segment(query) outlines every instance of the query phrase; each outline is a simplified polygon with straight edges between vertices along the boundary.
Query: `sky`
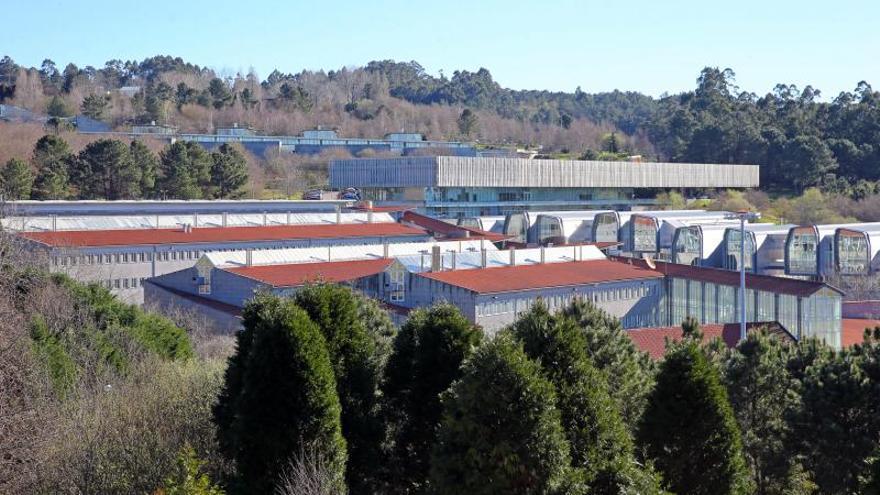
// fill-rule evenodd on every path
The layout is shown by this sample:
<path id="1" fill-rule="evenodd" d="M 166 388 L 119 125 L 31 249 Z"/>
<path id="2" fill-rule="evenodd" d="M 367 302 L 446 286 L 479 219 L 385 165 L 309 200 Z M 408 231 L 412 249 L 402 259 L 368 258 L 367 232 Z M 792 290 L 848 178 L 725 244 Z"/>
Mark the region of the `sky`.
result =
<path id="1" fill-rule="evenodd" d="M 880 14 L 880 1 L 742 0 L 722 3 L 684 0 L 575 1 L 563 0 L 529 1 L 370 1 L 366 0 L 298 1 L 155 0 L 132 2 L 121 0 L 0 0 L 4 19 L 0 34 L 0 55 L 9 55 L 20 64 L 37 67 L 47 57 L 61 67 L 69 62 L 100 67 L 109 59 L 138 60 L 157 54 L 170 55 L 229 74 L 253 69 L 264 79 L 273 69 L 288 72 L 358 66 L 380 59 L 416 60 L 432 74 L 487 68 L 504 88 L 572 91 L 579 86 L 586 92 L 632 90 L 656 96 L 693 89 L 700 70 L 707 65 L 734 69 L 740 89 L 765 94 L 778 83 L 811 85 L 829 99 L 865 80 L 880 88 L 880 30 L 875 26 Z"/>

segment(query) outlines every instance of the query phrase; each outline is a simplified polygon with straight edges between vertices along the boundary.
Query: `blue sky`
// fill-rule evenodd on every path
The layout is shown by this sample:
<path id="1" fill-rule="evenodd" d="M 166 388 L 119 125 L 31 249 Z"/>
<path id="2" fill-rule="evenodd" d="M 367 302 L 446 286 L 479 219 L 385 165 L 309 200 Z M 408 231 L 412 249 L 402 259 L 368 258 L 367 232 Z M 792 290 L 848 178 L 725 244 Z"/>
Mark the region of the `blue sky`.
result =
<path id="1" fill-rule="evenodd" d="M 542 2 L 500 1 L 277 1 L 176 0 L 122 1 L 51 1 L 0 0 L 4 19 L 0 35 L 0 52 L 25 65 L 39 65 L 47 56 L 62 66 L 71 60 L 79 65 L 101 66 L 109 58 L 140 59 L 160 53 L 180 56 L 191 62 L 232 73 L 253 67 L 262 78 L 275 68 L 284 72 L 358 65 L 377 59 L 417 60 L 431 73 L 486 67 L 503 86 L 519 89 L 573 90 L 580 85 L 584 91 L 635 90 L 655 95 L 692 89 L 701 67 L 709 65 L 734 68 L 740 88 L 763 94 L 780 82 L 817 86 L 827 99 L 865 79 L 880 88 L 880 30 L 875 26 L 880 15 L 880 2 L 863 0 L 827 2 L 776 0 L 725 2 L 658 0 L 604 1 L 546 0 Z"/>

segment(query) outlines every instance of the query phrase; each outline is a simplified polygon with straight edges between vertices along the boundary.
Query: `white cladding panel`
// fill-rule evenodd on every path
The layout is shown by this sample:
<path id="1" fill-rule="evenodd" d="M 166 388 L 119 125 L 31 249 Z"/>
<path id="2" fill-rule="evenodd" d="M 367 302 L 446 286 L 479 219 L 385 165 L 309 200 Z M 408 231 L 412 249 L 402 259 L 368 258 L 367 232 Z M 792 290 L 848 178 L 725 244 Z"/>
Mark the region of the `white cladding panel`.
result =
<path id="1" fill-rule="evenodd" d="M 378 159 L 333 160 L 330 164 L 330 182 L 332 187 L 531 187 L 558 188 L 625 188 L 638 187 L 661 188 L 688 187 L 757 187 L 759 183 L 759 166 L 753 165 L 610 162 L 565 160 L 534 160 L 517 158 L 483 157 L 460 157 L 442 156 Z"/>

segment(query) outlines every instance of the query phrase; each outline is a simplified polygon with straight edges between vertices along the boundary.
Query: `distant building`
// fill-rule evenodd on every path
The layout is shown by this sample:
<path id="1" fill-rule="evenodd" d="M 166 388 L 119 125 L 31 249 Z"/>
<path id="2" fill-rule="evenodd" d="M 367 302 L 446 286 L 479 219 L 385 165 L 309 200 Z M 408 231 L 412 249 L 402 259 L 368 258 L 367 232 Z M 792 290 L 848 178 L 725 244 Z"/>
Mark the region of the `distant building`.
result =
<path id="1" fill-rule="evenodd" d="M 654 203 L 653 199 L 635 199 L 635 189 L 702 188 L 746 188 L 759 186 L 759 167 L 755 165 L 741 165 L 613 162 L 446 156 L 419 157 L 332 160 L 330 164 L 330 185 L 334 188 L 357 187 L 363 191 L 366 199 L 382 202 L 412 202 L 434 216 L 468 216 L 495 215 L 524 210 L 560 210 L 605 208 L 628 209 L 634 205 Z"/>

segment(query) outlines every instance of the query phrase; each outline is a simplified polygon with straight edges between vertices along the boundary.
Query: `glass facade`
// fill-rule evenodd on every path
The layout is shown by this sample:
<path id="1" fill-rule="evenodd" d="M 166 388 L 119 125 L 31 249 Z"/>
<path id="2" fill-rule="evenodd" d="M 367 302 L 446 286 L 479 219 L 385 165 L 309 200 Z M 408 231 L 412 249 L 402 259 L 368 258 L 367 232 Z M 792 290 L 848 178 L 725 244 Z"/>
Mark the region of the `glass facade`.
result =
<path id="1" fill-rule="evenodd" d="M 702 235 L 699 227 L 695 226 L 683 227 L 676 230 L 672 248 L 672 260 L 674 263 L 690 265 L 699 265 L 702 257 Z"/>
<path id="2" fill-rule="evenodd" d="M 563 229 L 561 220 L 557 217 L 541 215 L 537 218 L 536 223 L 538 243 L 545 246 L 550 244 L 557 245 L 562 245 L 567 243 L 567 239 Z"/>
<path id="3" fill-rule="evenodd" d="M 655 253 L 658 251 L 657 238 L 657 224 L 654 218 L 634 215 L 630 222 L 632 251 L 638 253 Z"/>
<path id="4" fill-rule="evenodd" d="M 837 269 L 839 273 L 847 275 L 856 274 L 868 274 L 870 269 L 870 258 L 868 237 L 866 233 L 862 232 L 844 229 L 838 229 L 835 234 L 835 246 L 837 265 Z"/>
<path id="5" fill-rule="evenodd" d="M 528 239 L 529 222 L 527 213 L 515 213 L 507 216 L 504 225 L 504 234 L 508 236 L 511 242 L 526 243 Z"/>
<path id="6" fill-rule="evenodd" d="M 613 212 L 604 212 L 596 215 L 593 225 L 593 242 L 618 242 L 619 219 L 617 214 Z"/>
<path id="7" fill-rule="evenodd" d="M 811 227 L 800 227 L 792 229 L 786 243 L 786 273 L 794 275 L 818 275 L 818 245 L 819 241 L 817 232 Z"/>
<path id="8" fill-rule="evenodd" d="M 725 255 L 723 261 L 723 268 L 731 270 L 740 270 L 740 256 L 742 247 L 740 242 L 741 234 L 739 229 L 729 229 L 725 231 Z M 745 267 L 747 271 L 755 271 L 754 263 L 756 251 L 755 241 L 755 237 L 753 233 L 747 231 L 745 238 Z"/>

